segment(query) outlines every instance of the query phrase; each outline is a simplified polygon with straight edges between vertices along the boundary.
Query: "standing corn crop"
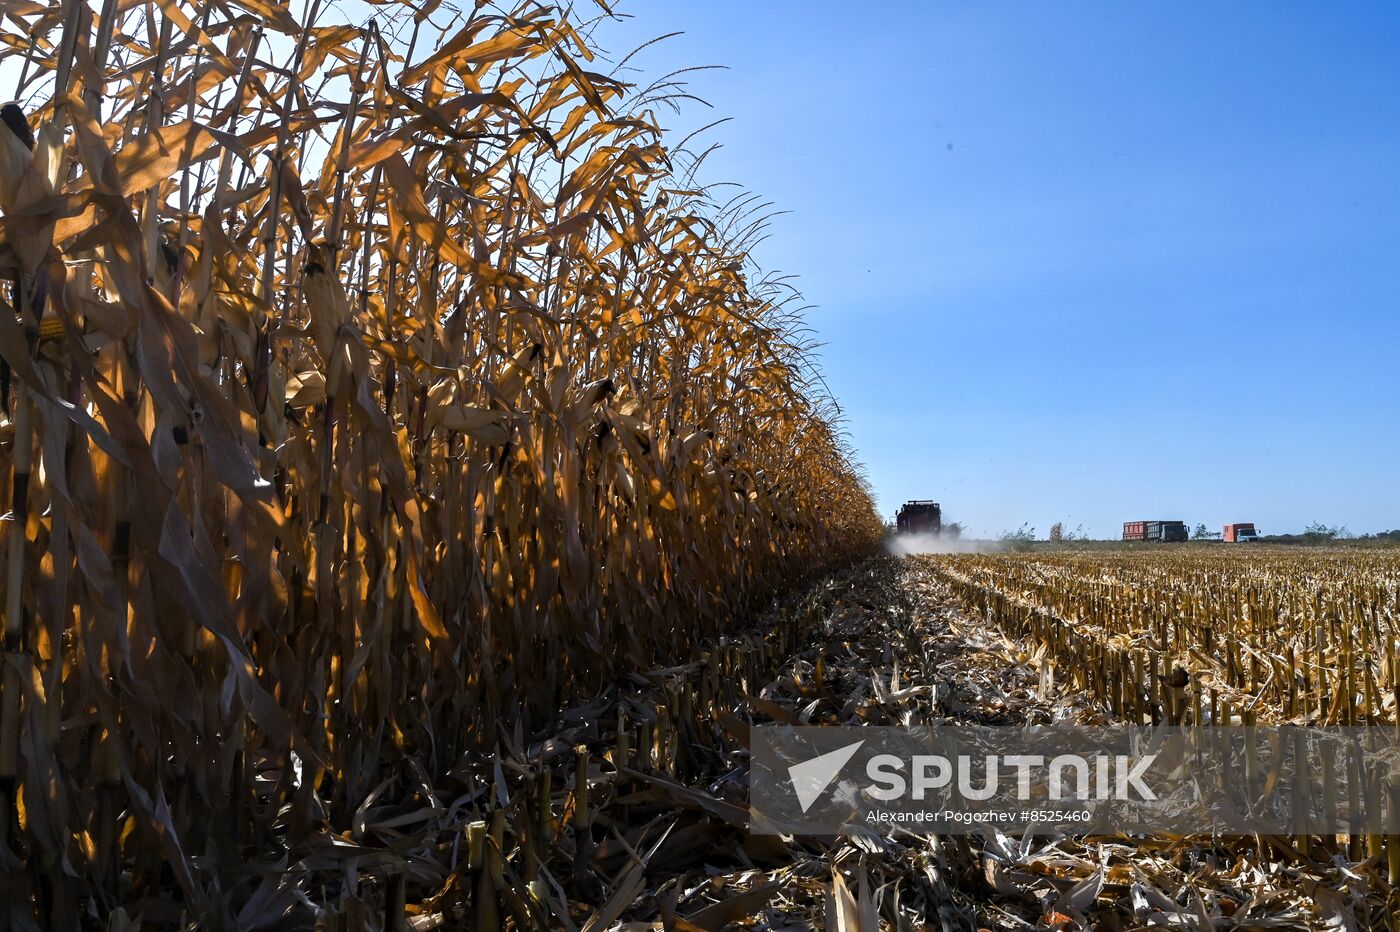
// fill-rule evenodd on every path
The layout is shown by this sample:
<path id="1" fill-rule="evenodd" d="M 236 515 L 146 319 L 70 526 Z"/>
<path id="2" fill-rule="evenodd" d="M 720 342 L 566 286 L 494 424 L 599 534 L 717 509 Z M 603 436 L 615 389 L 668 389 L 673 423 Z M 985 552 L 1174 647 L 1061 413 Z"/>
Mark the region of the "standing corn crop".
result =
<path id="1" fill-rule="evenodd" d="M 403 768 L 433 774 L 551 721 L 555 711 L 639 665 L 693 651 L 793 575 L 868 552 L 881 528 L 823 395 L 815 390 L 780 287 L 755 276 L 739 204 L 715 204 L 663 142 L 651 111 L 670 92 L 664 84 L 640 93 L 596 70 L 590 46 L 560 10 L 527 3 L 508 15 L 426 6 L 362 25 L 322 21 L 319 1 L 300 12 L 254 0 L 89 5 L 66 0 L 6 8 L 7 53 L 22 65 L 27 123 L 41 127 L 32 149 L 16 134 L 12 111 L 0 129 L 7 307 L 0 309 L 0 355 L 5 365 L 0 471 L 7 491 L 2 783 L 4 910 L 70 929 L 84 909 L 177 891 L 187 915 L 233 918 L 253 894 L 233 879 L 340 845 L 359 805 Z"/>

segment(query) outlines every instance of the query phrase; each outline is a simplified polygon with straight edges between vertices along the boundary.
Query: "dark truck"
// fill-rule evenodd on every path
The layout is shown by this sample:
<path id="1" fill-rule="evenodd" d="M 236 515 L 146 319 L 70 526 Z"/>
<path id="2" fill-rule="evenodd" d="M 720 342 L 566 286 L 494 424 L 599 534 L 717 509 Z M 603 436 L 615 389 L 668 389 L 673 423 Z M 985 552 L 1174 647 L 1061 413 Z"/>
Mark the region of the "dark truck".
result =
<path id="1" fill-rule="evenodd" d="M 1123 524 L 1123 540 L 1128 541 L 1180 542 L 1189 540 L 1189 534 L 1184 521 L 1130 521 Z"/>
<path id="2" fill-rule="evenodd" d="M 905 503 L 896 514 L 897 533 L 902 534 L 939 534 L 941 530 L 941 509 L 939 503 L 927 500 L 912 500 Z"/>

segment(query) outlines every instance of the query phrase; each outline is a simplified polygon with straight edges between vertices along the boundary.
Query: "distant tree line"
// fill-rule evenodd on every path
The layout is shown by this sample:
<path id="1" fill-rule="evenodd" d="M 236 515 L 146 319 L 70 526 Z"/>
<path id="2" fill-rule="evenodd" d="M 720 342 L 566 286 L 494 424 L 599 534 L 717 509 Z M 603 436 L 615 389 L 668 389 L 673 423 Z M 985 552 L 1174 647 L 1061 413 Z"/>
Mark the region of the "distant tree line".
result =
<path id="1" fill-rule="evenodd" d="M 1261 542 L 1279 544 L 1314 544 L 1338 541 L 1400 543 L 1400 529 L 1384 531 L 1372 534 L 1355 534 L 1345 526 L 1330 526 L 1320 522 L 1314 522 L 1307 525 L 1302 533 L 1266 535 L 1260 537 Z"/>

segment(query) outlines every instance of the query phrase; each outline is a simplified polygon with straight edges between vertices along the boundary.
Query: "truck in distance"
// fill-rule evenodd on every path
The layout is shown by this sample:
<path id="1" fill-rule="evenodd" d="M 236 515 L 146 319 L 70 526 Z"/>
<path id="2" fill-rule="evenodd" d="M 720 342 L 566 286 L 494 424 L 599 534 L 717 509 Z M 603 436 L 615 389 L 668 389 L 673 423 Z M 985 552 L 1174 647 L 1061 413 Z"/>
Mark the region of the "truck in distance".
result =
<path id="1" fill-rule="evenodd" d="M 939 534 L 941 530 L 941 509 L 939 503 L 929 500 L 909 500 L 896 513 L 896 525 L 898 534 Z"/>
<path id="2" fill-rule="evenodd" d="M 1233 523 L 1224 525 L 1222 540 L 1227 543 L 1237 543 L 1258 542 L 1259 535 L 1253 523 Z"/>
<path id="3" fill-rule="evenodd" d="M 1188 540 L 1189 534 L 1184 521 L 1136 521 L 1124 522 L 1122 540 L 1131 541 L 1180 542 Z"/>

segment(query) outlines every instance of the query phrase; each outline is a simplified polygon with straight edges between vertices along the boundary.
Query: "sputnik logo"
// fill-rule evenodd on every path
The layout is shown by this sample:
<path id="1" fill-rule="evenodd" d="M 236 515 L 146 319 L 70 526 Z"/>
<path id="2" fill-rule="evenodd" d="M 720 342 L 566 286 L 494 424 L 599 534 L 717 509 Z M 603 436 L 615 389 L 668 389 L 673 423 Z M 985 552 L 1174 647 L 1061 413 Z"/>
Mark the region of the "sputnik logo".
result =
<path id="1" fill-rule="evenodd" d="M 835 779 L 840 771 L 864 743 L 863 739 L 839 749 L 826 753 L 789 767 L 789 775 L 804 815 Z"/>

